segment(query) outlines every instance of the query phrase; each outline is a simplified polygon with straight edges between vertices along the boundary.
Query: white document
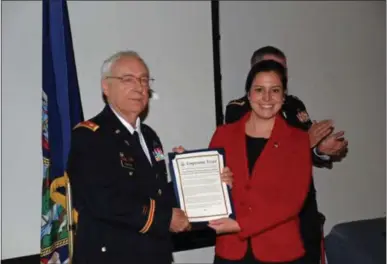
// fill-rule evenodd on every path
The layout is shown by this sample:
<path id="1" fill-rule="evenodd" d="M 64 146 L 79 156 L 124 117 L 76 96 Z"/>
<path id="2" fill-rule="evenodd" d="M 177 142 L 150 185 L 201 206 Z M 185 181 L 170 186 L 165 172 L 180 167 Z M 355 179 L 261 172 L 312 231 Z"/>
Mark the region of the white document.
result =
<path id="1" fill-rule="evenodd" d="M 222 182 L 220 176 L 221 172 L 224 167 L 224 161 L 223 156 L 217 150 L 210 150 L 206 151 L 201 151 L 190 153 L 177 154 L 172 162 L 175 178 L 175 182 L 177 189 L 180 206 L 182 210 L 186 212 L 190 222 L 203 222 L 221 218 L 228 217 L 232 213 L 232 209 L 229 195 L 226 184 Z"/>

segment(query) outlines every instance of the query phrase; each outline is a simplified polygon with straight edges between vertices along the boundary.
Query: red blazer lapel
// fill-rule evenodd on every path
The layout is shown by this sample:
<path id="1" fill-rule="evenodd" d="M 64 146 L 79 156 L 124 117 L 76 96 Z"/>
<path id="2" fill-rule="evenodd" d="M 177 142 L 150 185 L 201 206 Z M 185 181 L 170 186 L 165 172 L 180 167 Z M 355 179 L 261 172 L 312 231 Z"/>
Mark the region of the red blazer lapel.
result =
<path id="1" fill-rule="evenodd" d="M 275 177 L 282 173 L 281 168 L 288 160 L 284 159 L 287 155 L 287 151 L 284 151 L 284 149 L 288 149 L 288 142 L 287 138 L 291 135 L 291 130 L 285 120 L 279 115 L 277 115 L 273 129 L 271 135 L 262 152 L 255 164 L 252 174 L 252 180 L 257 181 L 263 180 L 266 182 L 276 181 Z M 271 177 L 266 177 L 267 175 L 271 175 Z"/>

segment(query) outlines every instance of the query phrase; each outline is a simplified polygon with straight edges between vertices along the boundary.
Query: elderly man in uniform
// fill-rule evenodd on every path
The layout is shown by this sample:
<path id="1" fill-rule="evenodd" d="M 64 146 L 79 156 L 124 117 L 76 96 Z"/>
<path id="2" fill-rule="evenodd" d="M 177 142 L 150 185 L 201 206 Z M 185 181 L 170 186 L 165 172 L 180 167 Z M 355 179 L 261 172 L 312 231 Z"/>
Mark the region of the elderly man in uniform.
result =
<path id="1" fill-rule="evenodd" d="M 74 206 L 79 213 L 77 232 L 74 244 L 74 264 L 118 263 L 165 264 L 172 262 L 172 246 L 170 232 L 180 232 L 189 229 L 189 222 L 184 212 L 174 207 L 175 199 L 171 185 L 167 181 L 167 173 L 161 141 L 153 129 L 142 123 L 139 117 L 148 104 L 151 79 L 146 63 L 135 51 L 118 52 L 105 61 L 102 68 L 102 78 L 101 82 L 106 105 L 100 113 L 90 120 L 80 123 L 74 128 L 68 164 L 68 173 L 72 186 Z"/>
<path id="2" fill-rule="evenodd" d="M 331 120 L 325 120 L 318 122 L 312 122 L 309 117 L 304 104 L 301 100 L 294 96 L 287 94 L 282 110 L 282 114 L 289 124 L 309 132 L 310 142 L 313 155 L 313 165 L 319 167 L 331 167 L 332 157 L 338 156 L 346 149 L 347 141 L 343 139 L 344 131 L 333 133 L 333 125 Z M 315 264 L 320 263 L 320 244 L 322 236 L 321 223 L 324 217 L 318 212 L 315 189 L 313 181 L 312 181 L 309 192 L 300 215 L 300 222 L 302 235 L 306 252 L 306 258 L 310 263 Z M 225 119 L 226 123 L 232 123 L 238 120 L 251 109 L 248 101 L 247 94 L 241 98 L 229 102 L 226 108 L 226 112 Z M 266 46 L 255 51 L 251 58 L 251 66 L 263 60 L 274 60 L 286 67 L 286 57 L 283 52 L 276 48 L 271 46 Z"/>

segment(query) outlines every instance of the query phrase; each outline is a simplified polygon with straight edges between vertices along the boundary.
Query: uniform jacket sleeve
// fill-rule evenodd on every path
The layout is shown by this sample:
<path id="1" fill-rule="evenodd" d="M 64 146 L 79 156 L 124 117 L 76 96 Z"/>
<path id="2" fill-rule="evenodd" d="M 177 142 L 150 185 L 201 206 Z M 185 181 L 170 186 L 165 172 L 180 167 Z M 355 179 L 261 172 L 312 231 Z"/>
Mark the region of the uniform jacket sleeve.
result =
<path id="1" fill-rule="evenodd" d="M 111 159 L 104 152 L 106 144 L 98 132 L 93 132 L 89 130 L 80 128 L 73 131 L 72 144 L 68 161 L 68 172 L 72 187 L 75 205 L 81 218 L 83 212 L 94 218 L 122 228 L 138 230 L 138 232 L 145 233 L 152 235 L 165 235 L 169 233 L 169 226 L 172 212 L 170 208 L 164 208 L 157 203 L 154 199 L 148 198 L 138 193 L 135 185 L 124 189 L 113 173 L 109 166 Z"/>
<path id="2" fill-rule="evenodd" d="M 289 124 L 306 131 L 310 129 L 312 125 L 312 121 L 308 120 L 304 123 L 299 120 L 297 116 L 298 113 L 305 112 L 309 117 L 305 104 L 297 97 L 291 95 L 287 95 L 285 103 L 283 107 L 283 111 Z M 312 157 L 313 165 L 317 167 L 331 167 L 331 159 L 327 160 L 323 158 L 318 155 L 311 148 L 311 153 Z"/>

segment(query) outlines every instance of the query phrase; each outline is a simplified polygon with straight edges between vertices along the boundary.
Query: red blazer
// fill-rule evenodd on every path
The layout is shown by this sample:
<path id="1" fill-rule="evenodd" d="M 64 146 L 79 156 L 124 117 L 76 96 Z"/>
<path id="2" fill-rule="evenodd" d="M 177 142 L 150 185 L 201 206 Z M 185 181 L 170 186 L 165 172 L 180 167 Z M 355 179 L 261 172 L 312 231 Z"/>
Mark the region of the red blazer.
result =
<path id="1" fill-rule="evenodd" d="M 232 193 L 236 219 L 242 230 L 238 233 L 217 236 L 215 251 L 217 255 L 223 258 L 233 260 L 241 259 L 245 255 L 247 248 L 247 238 L 251 236 L 251 242 L 254 255 L 258 260 L 272 262 L 290 261 L 301 257 L 305 253 L 300 233 L 298 215 L 302 207 L 308 191 L 312 176 L 312 164 L 309 140 L 308 134 L 302 130 L 289 126 L 279 114 L 276 118 L 275 124 L 270 137 L 256 163 L 250 179 L 249 177 L 246 147 L 245 124 L 251 113 L 248 113 L 238 122 L 218 127 L 211 140 L 210 147 L 224 148 L 226 153 L 226 164 L 234 174 Z"/>

